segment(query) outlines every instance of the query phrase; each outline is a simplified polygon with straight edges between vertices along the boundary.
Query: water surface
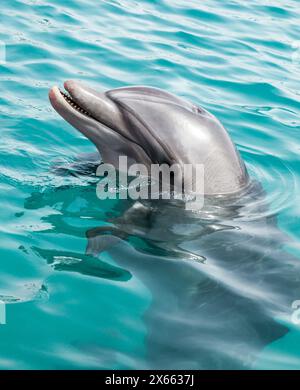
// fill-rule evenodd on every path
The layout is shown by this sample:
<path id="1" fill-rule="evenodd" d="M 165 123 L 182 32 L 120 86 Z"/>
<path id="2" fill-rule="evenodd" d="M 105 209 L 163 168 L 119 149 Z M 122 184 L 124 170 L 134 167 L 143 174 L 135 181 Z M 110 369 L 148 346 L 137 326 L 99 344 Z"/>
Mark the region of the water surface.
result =
<path id="1" fill-rule="evenodd" d="M 1 133 L 0 151 L 1 245 L 0 299 L 7 303 L 7 325 L 0 325 L 0 368 L 7 369 L 150 368 L 300 368 L 299 326 L 292 321 L 292 302 L 300 298 L 298 290 L 300 252 L 299 195 L 300 172 L 299 153 L 299 96 L 300 48 L 299 6 L 297 1 L 226 1 L 141 0 L 79 1 L 1 0 L 0 45 L 6 48 L 6 61 L 0 64 L 1 95 L 0 99 Z M 86 254 L 87 231 L 111 224 L 110 220 L 123 214 L 126 205 L 117 201 L 100 202 L 96 196 L 94 178 L 69 174 L 59 176 L 52 166 L 71 164 L 79 154 L 93 152 L 95 148 L 51 109 L 47 99 L 48 88 L 55 84 L 61 85 L 64 79 L 80 79 L 101 90 L 134 84 L 144 84 L 163 88 L 205 107 L 221 120 L 237 145 L 252 177 L 262 185 L 263 197 L 246 201 L 236 215 L 217 221 L 202 221 L 169 208 L 167 217 L 169 232 L 159 244 L 142 234 L 131 234 L 112 249 L 95 256 Z M 178 247 L 205 257 L 206 262 L 192 261 L 188 256 L 177 252 Z M 165 212 L 158 208 L 153 231 L 166 219 Z"/>

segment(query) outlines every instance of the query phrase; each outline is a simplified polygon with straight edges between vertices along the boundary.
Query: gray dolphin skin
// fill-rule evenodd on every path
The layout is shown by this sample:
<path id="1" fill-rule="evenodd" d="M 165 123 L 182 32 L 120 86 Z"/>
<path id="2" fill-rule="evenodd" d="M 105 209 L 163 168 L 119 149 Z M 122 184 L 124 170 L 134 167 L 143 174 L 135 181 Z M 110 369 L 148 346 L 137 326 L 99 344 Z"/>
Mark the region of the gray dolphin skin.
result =
<path id="1" fill-rule="evenodd" d="M 247 186 L 249 180 L 245 166 L 227 132 L 217 118 L 204 109 L 162 90 L 154 88 L 139 86 L 120 88 L 101 93 L 75 81 L 65 81 L 64 86 L 67 93 L 61 91 L 56 86 L 50 90 L 49 97 L 54 108 L 60 115 L 95 144 L 103 161 L 118 167 L 119 156 L 127 156 L 129 164 L 136 163 L 144 164 L 149 170 L 151 164 L 178 164 L 182 166 L 186 164 L 204 164 L 204 193 L 208 195 L 230 194 L 237 193 Z M 185 176 L 183 181 L 191 181 L 190 177 Z"/>

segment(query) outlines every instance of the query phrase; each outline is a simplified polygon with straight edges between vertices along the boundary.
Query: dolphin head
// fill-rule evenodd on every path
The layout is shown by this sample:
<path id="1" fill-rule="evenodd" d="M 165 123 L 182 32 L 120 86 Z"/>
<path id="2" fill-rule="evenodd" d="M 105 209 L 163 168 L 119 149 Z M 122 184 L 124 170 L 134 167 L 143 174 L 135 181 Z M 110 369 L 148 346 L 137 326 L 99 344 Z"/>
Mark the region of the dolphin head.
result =
<path id="1" fill-rule="evenodd" d="M 156 88 L 141 86 L 125 87 L 102 92 L 98 92 L 76 81 L 65 81 L 64 86 L 66 92 L 60 91 L 57 87 L 53 87 L 48 94 L 54 108 L 61 116 L 93 142 L 96 146 L 104 162 L 112 164 L 117 168 L 119 161 L 119 156 L 127 156 L 129 164 L 134 163 L 144 164 L 148 168 L 153 164 L 178 164 L 182 166 L 186 164 L 204 164 L 204 182 L 205 194 L 212 195 L 237 193 L 248 184 L 248 177 L 246 168 L 228 134 L 217 118 L 204 109 L 172 94 Z"/>

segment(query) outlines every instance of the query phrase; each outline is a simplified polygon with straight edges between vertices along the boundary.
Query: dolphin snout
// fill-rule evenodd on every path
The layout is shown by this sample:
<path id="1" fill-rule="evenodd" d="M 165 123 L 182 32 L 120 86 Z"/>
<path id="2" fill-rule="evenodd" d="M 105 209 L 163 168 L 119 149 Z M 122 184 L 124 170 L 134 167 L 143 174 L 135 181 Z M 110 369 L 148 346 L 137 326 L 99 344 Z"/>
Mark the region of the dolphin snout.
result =
<path id="1" fill-rule="evenodd" d="M 57 86 L 53 86 L 49 91 L 48 95 L 49 97 L 49 99 L 54 109 L 60 113 L 62 115 L 65 108 L 66 104 L 64 100 L 58 87 Z"/>
<path id="2" fill-rule="evenodd" d="M 64 82 L 64 87 L 71 97 L 78 105 L 91 114 L 91 116 L 103 124 L 111 128 L 116 129 L 120 128 L 122 124 L 122 118 L 117 105 L 104 93 L 98 92 L 87 86 L 79 82 L 72 80 L 68 80 Z"/>

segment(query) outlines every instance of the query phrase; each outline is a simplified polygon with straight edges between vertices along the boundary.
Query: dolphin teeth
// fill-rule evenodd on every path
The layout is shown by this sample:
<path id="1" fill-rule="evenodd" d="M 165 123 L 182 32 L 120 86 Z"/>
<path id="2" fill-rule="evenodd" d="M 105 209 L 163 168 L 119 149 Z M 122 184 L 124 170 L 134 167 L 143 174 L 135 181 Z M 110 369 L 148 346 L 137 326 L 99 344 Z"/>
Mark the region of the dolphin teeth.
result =
<path id="1" fill-rule="evenodd" d="M 86 111 L 81 107 L 73 100 L 71 96 L 63 91 L 60 90 L 60 92 L 62 96 L 69 105 L 77 111 L 89 117 L 92 117 L 92 115 Z"/>

